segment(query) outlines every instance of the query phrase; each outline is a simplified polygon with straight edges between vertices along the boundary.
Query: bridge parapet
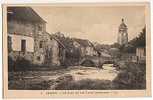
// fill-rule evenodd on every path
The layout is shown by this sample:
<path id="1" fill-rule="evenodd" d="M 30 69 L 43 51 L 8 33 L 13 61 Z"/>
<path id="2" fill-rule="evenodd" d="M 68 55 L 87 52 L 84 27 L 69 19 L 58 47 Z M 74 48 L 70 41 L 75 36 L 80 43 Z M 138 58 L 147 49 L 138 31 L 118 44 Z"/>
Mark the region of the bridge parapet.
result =
<path id="1" fill-rule="evenodd" d="M 115 63 L 115 61 L 113 59 L 109 57 L 110 58 L 106 57 L 102 57 L 92 56 L 85 56 L 87 57 L 83 57 L 80 61 L 79 64 L 81 65 L 86 62 L 90 62 L 92 65 L 96 66 L 100 66 L 101 64 L 101 66 L 105 63 Z"/>

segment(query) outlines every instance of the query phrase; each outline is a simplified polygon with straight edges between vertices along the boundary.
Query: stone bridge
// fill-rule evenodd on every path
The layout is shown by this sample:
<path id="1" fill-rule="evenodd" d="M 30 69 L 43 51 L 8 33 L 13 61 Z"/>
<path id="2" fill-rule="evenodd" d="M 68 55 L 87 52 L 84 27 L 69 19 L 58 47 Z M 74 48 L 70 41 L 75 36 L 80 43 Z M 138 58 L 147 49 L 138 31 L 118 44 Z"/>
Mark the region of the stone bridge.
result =
<path id="1" fill-rule="evenodd" d="M 109 63 L 113 64 L 117 64 L 115 62 L 112 58 L 113 57 L 104 57 L 90 56 L 86 56 L 82 58 L 79 63 L 80 65 L 92 67 L 93 66 L 102 66 L 104 64 L 111 64 Z"/>

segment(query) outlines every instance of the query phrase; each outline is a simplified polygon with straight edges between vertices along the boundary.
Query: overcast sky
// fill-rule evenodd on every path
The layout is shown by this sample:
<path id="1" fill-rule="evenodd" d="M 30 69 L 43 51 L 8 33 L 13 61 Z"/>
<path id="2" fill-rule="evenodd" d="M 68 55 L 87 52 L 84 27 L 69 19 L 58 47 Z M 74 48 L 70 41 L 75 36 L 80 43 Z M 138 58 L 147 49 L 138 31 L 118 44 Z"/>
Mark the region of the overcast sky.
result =
<path id="1" fill-rule="evenodd" d="M 124 18 L 125 22 L 125 23 L 128 27 L 128 32 L 129 38 L 130 40 L 138 35 L 138 34 L 142 29 L 145 25 L 145 10 L 143 6 L 113 6 L 115 7 L 108 6 L 110 7 L 106 6 L 93 7 L 93 6 L 84 7 L 72 6 L 74 7 L 66 6 L 65 7 L 59 6 L 60 7 L 54 6 L 43 6 L 39 7 L 37 6 L 32 8 L 47 22 L 46 27 L 46 31 L 52 34 L 58 31 L 63 32 L 65 36 L 74 37 L 85 39 L 89 39 L 91 41 L 97 42 L 103 44 L 111 44 L 117 41 L 118 29 L 119 26 L 121 22 L 121 19 Z"/>

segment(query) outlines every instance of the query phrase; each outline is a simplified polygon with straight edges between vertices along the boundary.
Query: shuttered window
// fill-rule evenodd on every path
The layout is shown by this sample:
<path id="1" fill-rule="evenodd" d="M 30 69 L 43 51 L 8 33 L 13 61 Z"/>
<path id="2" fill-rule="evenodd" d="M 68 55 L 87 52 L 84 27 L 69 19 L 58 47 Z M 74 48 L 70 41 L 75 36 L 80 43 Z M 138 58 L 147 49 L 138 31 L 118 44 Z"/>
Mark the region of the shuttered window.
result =
<path id="1" fill-rule="evenodd" d="M 24 52 L 26 51 L 26 40 L 21 40 L 21 51 Z"/>

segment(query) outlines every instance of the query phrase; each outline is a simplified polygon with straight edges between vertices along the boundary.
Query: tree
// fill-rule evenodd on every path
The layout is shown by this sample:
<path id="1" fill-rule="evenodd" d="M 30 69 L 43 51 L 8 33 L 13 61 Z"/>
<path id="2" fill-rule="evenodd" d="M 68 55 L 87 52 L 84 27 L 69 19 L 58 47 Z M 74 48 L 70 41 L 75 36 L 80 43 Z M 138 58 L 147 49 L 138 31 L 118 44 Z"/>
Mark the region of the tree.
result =
<path id="1" fill-rule="evenodd" d="M 142 32 L 140 32 L 139 36 L 130 41 L 129 43 L 135 47 L 145 46 L 146 44 L 146 28 L 145 26 L 142 30 Z"/>

